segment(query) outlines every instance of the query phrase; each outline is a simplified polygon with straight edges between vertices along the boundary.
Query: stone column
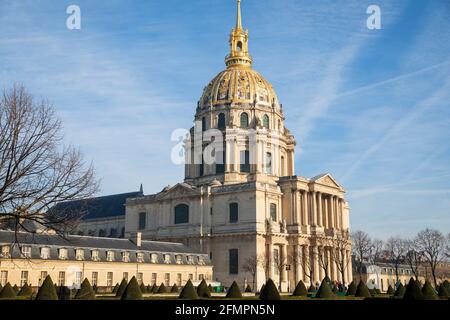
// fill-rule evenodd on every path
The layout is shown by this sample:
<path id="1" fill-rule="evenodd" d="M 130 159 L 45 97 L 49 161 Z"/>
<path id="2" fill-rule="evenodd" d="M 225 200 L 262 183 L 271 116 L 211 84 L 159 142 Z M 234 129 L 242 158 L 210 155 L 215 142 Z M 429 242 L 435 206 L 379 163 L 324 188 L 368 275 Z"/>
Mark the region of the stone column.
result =
<path id="1" fill-rule="evenodd" d="M 320 282 L 319 277 L 320 277 L 319 272 L 319 267 L 320 269 L 318 258 L 318 254 L 319 254 L 317 246 L 312 246 L 312 256 L 313 272 L 313 283 L 315 286 L 317 282 Z"/>
<path id="2" fill-rule="evenodd" d="M 333 257 L 331 260 L 332 271 L 333 277 L 332 279 L 334 280 L 338 280 L 339 276 L 338 278 L 338 272 L 336 271 L 338 271 L 337 267 L 336 262 Z M 332 249 L 331 254 L 334 256 L 335 251 L 334 253 L 335 248 L 330 248 L 331 251 Z"/>
<path id="3" fill-rule="evenodd" d="M 303 217 L 302 221 L 305 226 L 309 224 L 308 213 L 308 194 L 306 190 L 302 192 L 302 217 Z"/>
<path id="4" fill-rule="evenodd" d="M 353 279 L 352 264 L 350 251 L 348 250 L 346 250 L 347 266 L 347 278 L 346 280 L 349 285 Z"/>
<path id="5" fill-rule="evenodd" d="M 303 245 L 305 246 L 302 246 L 302 262 L 303 274 L 303 278 L 311 283 L 312 279 L 308 277 L 311 275 L 309 273 L 311 269 L 311 263 L 309 248 L 307 245 Z M 308 267 L 307 264 L 308 263 L 310 264 Z"/>
<path id="6" fill-rule="evenodd" d="M 283 291 L 287 291 L 288 274 L 287 273 L 286 266 L 284 266 L 282 271 L 281 272 L 281 284 L 280 284 Z M 280 251 L 281 257 L 281 261 L 287 263 L 287 257 L 288 259 L 287 250 L 287 245 L 282 245 L 280 249 L 281 249 L 281 253 Z"/>
<path id="7" fill-rule="evenodd" d="M 318 226 L 322 226 L 323 225 L 322 216 L 322 194 L 321 192 L 317 192 L 317 224 Z"/>
<path id="8" fill-rule="evenodd" d="M 292 222 L 290 223 L 294 224 L 298 224 L 299 222 L 298 212 L 297 199 L 297 193 L 298 191 L 294 189 L 292 189 L 291 196 L 292 199 L 291 200 Z"/>
<path id="9" fill-rule="evenodd" d="M 329 228 L 329 223 L 328 212 L 327 197 L 324 198 L 323 214 L 322 212 L 324 219 L 324 227 L 325 229 Z"/>
<path id="10" fill-rule="evenodd" d="M 326 252 L 327 269 L 327 274 L 328 274 L 331 280 L 333 280 L 332 275 L 331 261 L 332 262 L 330 251 L 328 247 L 327 247 L 325 248 Z"/>
<path id="11" fill-rule="evenodd" d="M 333 203 L 332 201 L 333 197 L 332 195 L 329 199 L 329 204 L 330 212 L 329 217 L 330 215 L 330 228 L 335 228 L 334 209 L 333 211 Z"/>
<path id="12" fill-rule="evenodd" d="M 296 272 L 295 277 L 295 286 L 299 281 L 304 279 L 303 276 L 304 273 L 302 264 L 303 258 L 303 247 L 297 244 L 294 248 L 295 252 L 295 268 Z"/>
<path id="13" fill-rule="evenodd" d="M 324 268 L 325 264 L 322 263 L 322 266 L 320 261 L 319 260 L 319 282 L 322 281 L 325 276 L 325 272 Z M 323 247 L 318 247 L 318 252 L 320 256 L 320 258 L 322 262 L 325 261 L 326 256 L 325 255 L 325 248 Z"/>
<path id="14" fill-rule="evenodd" d="M 312 219 L 312 224 L 313 226 L 317 226 L 317 213 L 316 196 L 316 192 L 311 192 L 312 209 L 311 207 L 312 213 L 311 215 Z"/>

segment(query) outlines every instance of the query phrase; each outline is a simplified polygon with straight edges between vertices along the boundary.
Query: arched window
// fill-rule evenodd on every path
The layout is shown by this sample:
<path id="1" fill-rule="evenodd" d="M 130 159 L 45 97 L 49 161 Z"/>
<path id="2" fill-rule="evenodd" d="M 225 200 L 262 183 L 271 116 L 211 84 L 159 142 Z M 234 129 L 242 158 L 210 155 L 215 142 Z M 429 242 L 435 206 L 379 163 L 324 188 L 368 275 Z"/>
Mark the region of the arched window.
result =
<path id="1" fill-rule="evenodd" d="M 265 164 L 265 173 L 268 174 L 272 174 L 272 154 L 270 153 L 266 153 Z"/>
<path id="2" fill-rule="evenodd" d="M 262 123 L 264 128 L 268 129 L 270 128 L 269 123 L 269 119 L 268 115 L 264 115 L 263 118 Z"/>
<path id="3" fill-rule="evenodd" d="M 102 229 L 100 229 L 99 232 L 99 237 L 106 237 L 106 230 Z"/>
<path id="4" fill-rule="evenodd" d="M 243 46 L 241 41 L 240 40 L 237 44 L 237 51 L 240 52 L 242 51 L 242 48 Z"/>
<path id="5" fill-rule="evenodd" d="M 239 203 L 230 203 L 229 208 L 229 221 L 230 223 L 234 223 L 238 222 L 239 209 L 238 204 Z"/>
<path id="6" fill-rule="evenodd" d="M 270 216 L 272 220 L 273 221 L 277 222 L 277 205 L 273 203 L 271 203 L 270 206 Z"/>
<path id="7" fill-rule="evenodd" d="M 225 171 L 225 162 L 226 164 L 225 152 L 223 151 L 216 151 L 216 166 L 215 164 L 216 170 L 216 174 L 223 174 Z"/>
<path id="8" fill-rule="evenodd" d="M 218 117 L 218 129 L 225 129 L 226 124 L 225 123 L 225 115 L 224 113 L 220 113 Z"/>
<path id="9" fill-rule="evenodd" d="M 206 118 L 204 117 L 202 117 L 202 131 L 206 131 Z"/>
<path id="10" fill-rule="evenodd" d="M 242 113 L 240 119 L 240 123 L 241 127 L 246 128 L 249 126 L 249 118 L 247 113 Z"/>
<path id="11" fill-rule="evenodd" d="M 175 207 L 175 219 L 174 223 L 177 224 L 181 224 L 188 223 L 189 221 L 189 206 L 188 206 L 184 204 L 180 204 Z"/>

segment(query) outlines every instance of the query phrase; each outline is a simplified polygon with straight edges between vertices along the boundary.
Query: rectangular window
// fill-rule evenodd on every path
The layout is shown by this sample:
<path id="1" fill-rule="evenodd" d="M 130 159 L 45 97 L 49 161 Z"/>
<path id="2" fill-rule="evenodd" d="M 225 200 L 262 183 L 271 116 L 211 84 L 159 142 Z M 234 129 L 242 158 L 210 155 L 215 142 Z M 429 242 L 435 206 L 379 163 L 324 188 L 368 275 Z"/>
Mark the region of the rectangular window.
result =
<path id="1" fill-rule="evenodd" d="M 175 207 L 175 219 L 174 223 L 177 224 L 182 224 L 189 223 L 189 206 L 188 206 L 184 204 L 180 204 Z"/>
<path id="2" fill-rule="evenodd" d="M 91 254 L 92 256 L 92 260 L 95 261 L 99 261 L 99 251 L 97 250 L 92 250 Z"/>
<path id="3" fill-rule="evenodd" d="M 157 273 L 152 273 L 151 284 L 153 285 L 157 283 Z"/>
<path id="4" fill-rule="evenodd" d="M 60 248 L 62 249 L 59 249 L 59 259 L 64 260 L 66 260 L 68 257 L 68 250 L 64 248 Z"/>
<path id="5" fill-rule="evenodd" d="M 157 254 L 151 254 L 151 263 L 156 263 L 158 262 L 158 258 Z"/>
<path id="6" fill-rule="evenodd" d="M 164 263 L 169 264 L 170 264 L 171 260 L 170 262 L 170 256 L 171 255 L 167 254 L 165 255 L 164 256 Z"/>
<path id="7" fill-rule="evenodd" d="M 270 214 L 271 220 L 276 222 L 277 220 L 277 205 L 273 203 L 271 203 L 270 206 Z"/>
<path id="8" fill-rule="evenodd" d="M 123 280 L 124 278 L 127 282 L 128 280 L 128 272 L 123 272 Z"/>
<path id="9" fill-rule="evenodd" d="M 77 249 L 76 252 L 76 260 L 84 260 L 84 250 L 82 249 Z"/>
<path id="10" fill-rule="evenodd" d="M 168 287 L 170 286 L 170 273 L 165 273 L 165 286 Z"/>
<path id="11" fill-rule="evenodd" d="M 108 272 L 107 275 L 107 285 L 108 287 L 112 287 L 113 285 L 113 272 Z"/>
<path id="12" fill-rule="evenodd" d="M 194 280 L 193 274 L 190 273 L 188 276 L 191 281 Z"/>
<path id="13" fill-rule="evenodd" d="M 76 273 L 75 284 L 78 288 L 81 284 L 82 278 L 82 272 L 78 271 Z"/>
<path id="14" fill-rule="evenodd" d="M 46 278 L 48 274 L 47 271 L 41 271 L 40 276 L 39 286 L 43 285 L 42 284 Z"/>
<path id="15" fill-rule="evenodd" d="M 137 281 L 140 286 L 143 282 L 143 273 L 139 272 L 137 274 Z"/>
<path id="16" fill-rule="evenodd" d="M 115 257 L 115 255 L 114 251 L 108 251 L 107 254 L 107 261 L 114 261 Z"/>
<path id="17" fill-rule="evenodd" d="M 10 246 L 4 245 L 6 246 L 2 246 L 2 251 L 1 253 L 3 258 L 9 258 L 10 256 Z"/>
<path id="18" fill-rule="evenodd" d="M 198 277 L 199 281 L 202 281 L 204 279 L 204 275 L 203 274 L 199 274 Z"/>
<path id="19" fill-rule="evenodd" d="M 143 212 L 139 213 L 139 220 L 138 229 L 140 230 L 144 230 L 146 227 L 146 212 Z"/>
<path id="20" fill-rule="evenodd" d="M 177 264 L 181 264 L 182 262 L 182 256 L 180 255 L 176 255 L 176 262 Z"/>
<path id="21" fill-rule="evenodd" d="M 238 249 L 230 249 L 229 252 L 229 273 L 232 274 L 238 274 L 239 265 L 238 264 Z"/>
<path id="22" fill-rule="evenodd" d="M 129 252 L 123 252 L 122 255 L 122 261 L 125 262 L 129 262 L 130 260 L 129 256 Z"/>
<path id="23" fill-rule="evenodd" d="M 266 153 L 265 164 L 265 173 L 268 174 L 272 174 L 272 154 L 270 153 Z"/>
<path id="24" fill-rule="evenodd" d="M 49 259 L 50 257 L 50 248 L 44 247 L 45 248 L 41 248 L 41 259 Z"/>
<path id="25" fill-rule="evenodd" d="M 179 273 L 177 275 L 177 286 L 181 286 L 182 284 L 182 275 L 183 274 Z"/>
<path id="26" fill-rule="evenodd" d="M 58 275 L 58 286 L 65 286 L 65 273 L 64 271 L 60 271 Z"/>
<path id="27" fill-rule="evenodd" d="M 93 285 L 91 286 L 98 285 L 98 272 L 92 272 L 92 280 L 91 285 Z"/>
<path id="28" fill-rule="evenodd" d="M 137 255 L 137 262 L 139 263 L 143 263 L 144 261 L 144 253 L 140 252 L 138 252 Z"/>
<path id="29" fill-rule="evenodd" d="M 223 174 L 225 171 L 225 152 L 221 151 L 217 151 L 216 154 L 216 174 Z"/>
<path id="30" fill-rule="evenodd" d="M 4 287 L 8 281 L 8 271 L 1 271 L 0 284 L 1 282 L 2 287 Z"/>
<path id="31" fill-rule="evenodd" d="M 28 283 L 28 271 L 22 271 L 21 274 L 20 286 L 22 287 L 23 286 L 27 283 Z"/>
<path id="32" fill-rule="evenodd" d="M 250 155 L 249 151 L 245 150 L 247 151 L 241 151 L 240 154 L 240 172 L 245 173 L 249 173 L 250 171 Z"/>
<path id="33" fill-rule="evenodd" d="M 231 203 L 229 206 L 229 211 L 230 209 L 229 215 L 229 219 L 230 223 L 234 223 L 238 222 L 238 204 L 236 203 Z"/>

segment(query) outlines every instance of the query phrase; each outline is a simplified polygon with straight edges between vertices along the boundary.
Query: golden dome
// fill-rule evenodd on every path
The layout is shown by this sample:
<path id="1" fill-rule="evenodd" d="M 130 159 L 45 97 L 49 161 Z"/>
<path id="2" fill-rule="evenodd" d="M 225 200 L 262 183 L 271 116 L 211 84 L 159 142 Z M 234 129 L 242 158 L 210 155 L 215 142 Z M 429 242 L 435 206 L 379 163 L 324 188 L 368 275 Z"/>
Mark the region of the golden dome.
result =
<path id="1" fill-rule="evenodd" d="M 213 105 L 232 103 L 254 103 L 271 105 L 274 104 L 278 105 L 278 100 L 275 92 L 272 86 L 262 75 L 250 68 L 242 68 L 235 66 L 236 67 L 229 68 L 219 73 L 208 85 L 204 90 L 203 94 L 200 100 L 200 107 L 207 107 Z"/>
<path id="2" fill-rule="evenodd" d="M 199 106 L 203 108 L 216 105 L 220 105 L 234 103 L 242 103 L 266 105 L 270 106 L 273 104 L 278 105 L 277 96 L 271 84 L 260 74 L 252 69 L 252 59 L 248 49 L 248 31 L 242 28 L 240 0 L 237 1 L 237 16 L 235 28 L 231 31 L 229 43 L 230 45 L 230 53 L 226 56 L 225 61 L 227 69 L 219 73 L 208 85 L 204 90 L 203 94 L 199 102 Z"/>

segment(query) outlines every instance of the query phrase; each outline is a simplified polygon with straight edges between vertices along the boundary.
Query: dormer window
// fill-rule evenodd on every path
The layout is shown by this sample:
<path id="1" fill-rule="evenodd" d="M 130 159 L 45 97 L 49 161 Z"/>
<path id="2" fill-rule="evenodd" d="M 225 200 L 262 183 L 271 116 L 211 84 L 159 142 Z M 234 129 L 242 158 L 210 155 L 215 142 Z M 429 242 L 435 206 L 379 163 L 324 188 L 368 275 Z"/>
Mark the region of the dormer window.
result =
<path id="1" fill-rule="evenodd" d="M 91 257 L 93 261 L 97 261 L 101 260 L 99 258 L 99 251 L 97 250 L 92 250 L 91 253 Z"/>
<path id="2" fill-rule="evenodd" d="M 115 255 L 114 251 L 107 251 L 107 261 L 111 261 L 110 262 L 115 260 Z"/>
<path id="3" fill-rule="evenodd" d="M 164 254 L 164 263 L 169 264 L 170 264 L 170 255 L 166 254 L 165 256 Z"/>
<path id="4" fill-rule="evenodd" d="M 151 254 L 151 263 L 157 263 L 158 261 L 158 259 L 157 254 Z"/>
<path id="5" fill-rule="evenodd" d="M 194 261 L 193 256 L 187 256 L 187 260 L 189 264 L 193 264 Z"/>
<path id="6" fill-rule="evenodd" d="M 41 248 L 41 259 L 49 259 L 50 257 L 50 248 L 46 247 L 42 247 L 44 248 Z"/>
<path id="7" fill-rule="evenodd" d="M 76 249 L 76 260 L 84 260 L 84 250 L 82 249 Z"/>
<path id="8" fill-rule="evenodd" d="M 125 252 L 122 253 L 122 261 L 125 262 L 129 262 L 130 260 L 130 253 L 125 251 Z"/>
<path id="9" fill-rule="evenodd" d="M 22 252 L 22 256 L 25 258 L 31 258 L 31 247 L 27 246 L 23 246 L 21 252 Z"/>
<path id="10" fill-rule="evenodd" d="M 200 265 L 204 265 L 205 264 L 204 259 L 204 257 L 202 256 L 198 256 L 198 262 Z"/>
<path id="11" fill-rule="evenodd" d="M 60 248 L 62 249 L 59 249 L 59 259 L 64 260 L 66 260 L 68 257 L 68 250 L 64 248 Z"/>
<path id="12" fill-rule="evenodd" d="M 137 262 L 142 263 L 144 262 L 144 253 L 140 252 L 138 252 L 137 255 Z"/>
<path id="13" fill-rule="evenodd" d="M 3 258 L 10 258 L 10 246 L 4 245 L 6 246 L 2 246 L 2 249 L 1 254 Z"/>
<path id="14" fill-rule="evenodd" d="M 176 263 L 178 264 L 182 264 L 182 256 L 180 255 L 176 255 Z"/>

